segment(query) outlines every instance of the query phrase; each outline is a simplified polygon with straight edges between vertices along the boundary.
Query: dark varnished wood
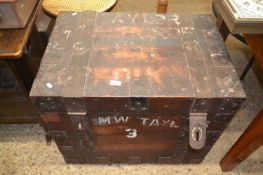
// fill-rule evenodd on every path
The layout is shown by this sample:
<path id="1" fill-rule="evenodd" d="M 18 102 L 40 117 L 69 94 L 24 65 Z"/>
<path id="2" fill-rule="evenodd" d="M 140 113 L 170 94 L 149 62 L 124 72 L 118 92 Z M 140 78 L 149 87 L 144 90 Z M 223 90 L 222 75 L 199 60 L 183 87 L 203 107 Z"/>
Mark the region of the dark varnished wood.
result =
<path id="1" fill-rule="evenodd" d="M 232 170 L 237 166 L 251 154 L 260 147 L 263 143 L 263 128 L 262 130 L 263 122 L 263 110 L 261 110 L 256 117 L 231 148 L 222 159 L 220 162 L 220 164 L 222 171 L 228 171 Z"/>
<path id="2" fill-rule="evenodd" d="M 0 123 L 35 123 L 39 122 L 39 115 L 33 106 L 28 96 L 30 90 L 38 69 L 44 49 L 36 28 L 35 21 L 38 15 L 41 8 L 41 1 L 39 1 L 33 11 L 25 28 L 19 29 L 0 29 L 0 61 L 6 61 L 15 78 L 19 85 L 18 88 L 0 86 Z M 14 77 L 10 74 L 7 78 L 1 77 L 1 83 L 7 83 L 13 81 Z M 31 51 L 24 49 L 28 42 L 30 50 Z"/>
<path id="3" fill-rule="evenodd" d="M 221 15 L 219 14 L 217 14 L 216 23 L 216 25 L 224 41 L 226 41 L 227 38 L 230 33 L 230 32 Z"/>
<path id="4" fill-rule="evenodd" d="M 133 13 L 96 13 L 92 12 L 76 13 L 66 12 L 59 15 L 56 20 L 56 24 L 52 33 L 37 76 L 34 82 L 30 95 L 51 135 L 65 159 L 69 163 L 100 163 L 104 164 L 117 163 L 200 163 L 211 148 L 238 109 L 244 100 L 245 95 L 237 76 L 221 37 L 217 30 L 213 17 L 209 15 Z M 203 149 L 195 152 L 189 145 L 189 119 L 190 113 L 205 113 L 209 124 L 207 130 L 207 141 Z"/>
<path id="5" fill-rule="evenodd" d="M 244 34 L 244 37 L 247 43 L 251 49 L 256 58 L 256 59 L 261 67 L 262 70 L 263 68 L 263 34 Z"/>
<path id="6" fill-rule="evenodd" d="M 38 2 L 33 12 L 32 13 L 30 18 L 25 28 L 17 29 L 0 29 L 0 60 L 5 59 L 17 59 L 21 57 L 23 53 L 23 49 L 30 36 L 32 28 L 33 27 L 37 16 L 40 11 L 41 7 L 41 2 Z"/>

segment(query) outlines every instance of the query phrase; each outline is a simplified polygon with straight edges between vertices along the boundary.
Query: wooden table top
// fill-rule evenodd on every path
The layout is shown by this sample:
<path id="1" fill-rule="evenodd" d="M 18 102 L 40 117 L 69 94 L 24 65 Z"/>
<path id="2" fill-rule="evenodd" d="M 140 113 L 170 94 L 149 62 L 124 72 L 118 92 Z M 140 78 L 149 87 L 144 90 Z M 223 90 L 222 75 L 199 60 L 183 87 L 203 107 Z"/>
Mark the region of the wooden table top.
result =
<path id="1" fill-rule="evenodd" d="M 41 8 L 41 1 L 39 1 L 34 11 L 33 11 L 26 27 L 21 29 L 0 29 L 0 60 L 3 59 L 17 59 L 21 57 L 23 52 L 23 49 L 29 38 L 32 28 L 33 25 L 38 15 Z"/>

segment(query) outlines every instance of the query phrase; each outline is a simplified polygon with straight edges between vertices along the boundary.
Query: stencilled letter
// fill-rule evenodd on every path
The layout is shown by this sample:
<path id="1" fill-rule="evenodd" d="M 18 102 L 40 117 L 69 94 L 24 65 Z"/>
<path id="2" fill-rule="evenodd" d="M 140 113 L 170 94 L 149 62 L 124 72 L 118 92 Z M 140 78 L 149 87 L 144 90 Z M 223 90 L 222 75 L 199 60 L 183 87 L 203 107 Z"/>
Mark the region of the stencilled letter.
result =
<path id="1" fill-rule="evenodd" d="M 142 123 L 145 127 L 146 125 L 147 120 L 149 120 L 149 118 L 140 118 L 141 121 L 142 119 Z"/>
<path id="2" fill-rule="evenodd" d="M 157 119 L 153 119 L 149 125 L 150 126 L 159 126 L 159 120 Z"/>
<path id="3" fill-rule="evenodd" d="M 99 125 L 110 125 L 111 124 L 110 117 L 99 117 Z"/>
<path id="4" fill-rule="evenodd" d="M 175 121 L 171 121 L 170 126 L 172 128 L 178 128 L 179 127 L 176 123 Z"/>
<path id="5" fill-rule="evenodd" d="M 162 127 L 163 127 L 169 124 L 170 120 L 163 120 L 163 122 Z"/>
<path id="6" fill-rule="evenodd" d="M 114 118 L 116 123 L 121 123 L 119 122 L 126 123 L 127 123 L 129 119 L 129 116 L 123 117 L 125 116 L 121 116 L 119 117 L 115 116 Z"/>

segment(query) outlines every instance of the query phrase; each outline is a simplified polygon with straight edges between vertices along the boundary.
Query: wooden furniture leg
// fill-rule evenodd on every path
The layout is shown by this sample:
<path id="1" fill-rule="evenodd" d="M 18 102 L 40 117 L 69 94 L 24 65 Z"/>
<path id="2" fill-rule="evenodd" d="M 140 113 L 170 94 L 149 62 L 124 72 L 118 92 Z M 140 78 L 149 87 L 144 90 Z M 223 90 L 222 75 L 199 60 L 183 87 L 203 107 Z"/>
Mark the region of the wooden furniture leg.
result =
<path id="1" fill-rule="evenodd" d="M 249 47 L 251 48 L 252 52 L 254 55 L 258 63 L 261 67 L 262 70 L 263 68 L 263 35 L 261 34 L 244 34 L 244 37 Z"/>
<path id="2" fill-rule="evenodd" d="M 216 21 L 216 25 L 220 33 L 223 38 L 223 39 L 225 42 L 227 38 L 230 33 L 230 32 L 227 26 L 221 16 L 218 14 L 217 17 Z"/>
<path id="3" fill-rule="evenodd" d="M 30 69 L 28 67 L 28 59 L 32 59 L 28 57 L 30 56 L 24 55 L 23 55 L 21 59 L 18 60 L 14 59 L 10 59 L 6 60 L 9 66 L 9 67 L 13 73 L 15 75 L 16 79 L 20 85 L 23 89 L 25 93 L 25 94 L 29 94 L 31 87 L 33 82 L 34 76 Z"/>
<path id="4" fill-rule="evenodd" d="M 38 71 L 40 65 L 41 59 L 44 53 L 45 49 L 44 44 L 40 35 L 37 29 L 37 27 L 34 23 L 34 27 L 33 25 L 30 39 L 30 45 L 31 51 L 30 55 L 31 59 L 29 60 L 28 64 L 35 78 L 36 75 Z"/>
<path id="5" fill-rule="evenodd" d="M 18 82 L 24 90 L 26 94 L 29 94 L 30 89 L 34 79 L 37 73 L 41 60 L 41 58 L 43 54 L 45 49 L 41 40 L 35 24 L 33 24 L 32 29 L 30 40 L 30 46 L 32 51 L 29 55 L 24 53 L 20 59 L 6 59 L 7 62 L 9 66 L 16 78 Z"/>
<path id="6" fill-rule="evenodd" d="M 240 77 L 240 80 L 243 80 L 248 72 L 250 68 L 253 64 L 254 63 L 256 58 L 254 57 L 256 56 L 252 56 L 252 59 L 251 57 L 248 63 L 245 68 Z"/>
<path id="7" fill-rule="evenodd" d="M 54 27 L 55 26 L 56 18 L 50 18 L 50 20 L 46 31 L 47 35 L 48 39 L 49 38 Z"/>
<path id="8" fill-rule="evenodd" d="M 167 12 L 168 0 L 158 0 L 157 11 L 157 13 L 166 13 Z"/>
<path id="9" fill-rule="evenodd" d="M 226 41 L 227 38 L 230 33 L 230 32 L 227 26 L 221 16 L 218 13 L 216 21 L 216 25 L 224 41 Z M 255 60 L 255 56 L 253 55 L 249 61 L 241 75 L 240 80 L 243 80 L 245 77 L 248 71 L 253 64 Z M 246 38 L 242 38 L 238 35 L 233 34 L 234 36 L 242 42 L 246 44 L 247 44 Z"/>
<path id="10" fill-rule="evenodd" d="M 261 110 L 261 111 L 240 137 L 223 158 L 220 162 L 220 164 L 222 171 L 229 171 L 233 169 L 240 163 L 244 160 L 252 153 L 263 144 L 263 110 Z"/>

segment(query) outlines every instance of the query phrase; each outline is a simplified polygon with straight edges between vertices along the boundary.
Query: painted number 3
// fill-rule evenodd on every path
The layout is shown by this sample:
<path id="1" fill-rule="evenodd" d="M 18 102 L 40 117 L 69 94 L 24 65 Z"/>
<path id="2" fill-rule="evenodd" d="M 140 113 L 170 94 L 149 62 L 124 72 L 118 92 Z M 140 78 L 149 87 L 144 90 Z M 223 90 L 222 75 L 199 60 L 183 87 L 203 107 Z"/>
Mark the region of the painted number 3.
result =
<path id="1" fill-rule="evenodd" d="M 126 129 L 125 130 L 127 134 L 126 135 L 127 138 L 133 138 L 137 137 L 137 130 L 135 129 L 128 128 Z"/>

